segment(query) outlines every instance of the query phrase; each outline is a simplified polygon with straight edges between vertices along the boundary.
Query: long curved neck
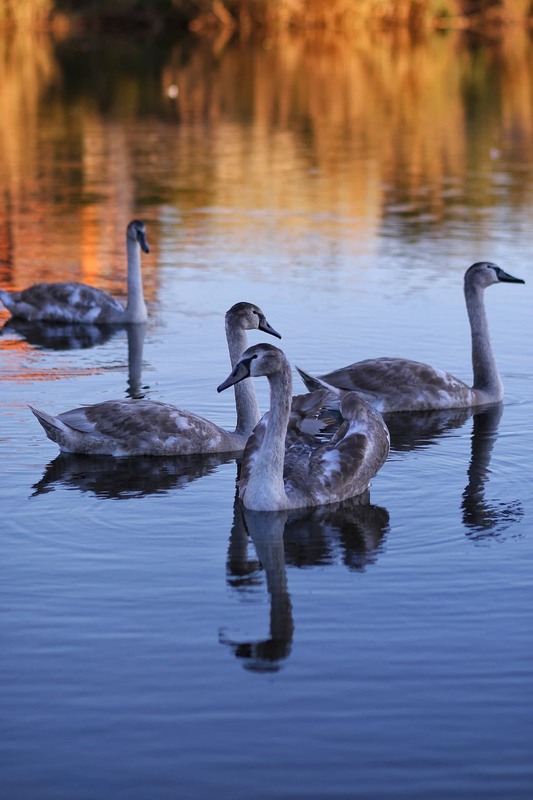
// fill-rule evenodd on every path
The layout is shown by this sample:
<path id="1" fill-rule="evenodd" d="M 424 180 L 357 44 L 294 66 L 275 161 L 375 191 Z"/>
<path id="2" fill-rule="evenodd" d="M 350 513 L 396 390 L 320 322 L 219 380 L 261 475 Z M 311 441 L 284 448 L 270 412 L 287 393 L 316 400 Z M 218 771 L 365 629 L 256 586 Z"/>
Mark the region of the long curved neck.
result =
<path id="1" fill-rule="evenodd" d="M 292 382 L 290 368 L 287 364 L 283 370 L 269 377 L 270 389 L 270 407 L 265 434 L 246 487 L 246 505 L 261 510 L 274 510 L 284 508 L 286 497 L 283 478 L 285 454 L 285 442 L 291 406 Z"/>
<path id="2" fill-rule="evenodd" d="M 250 434 L 260 418 L 260 414 L 254 387 L 252 379 L 248 379 L 238 383 L 234 387 L 237 420 L 235 433 L 246 436 Z M 230 319 L 225 319 L 226 335 L 232 369 L 247 347 L 247 339 L 246 332 L 240 325 L 236 324 Z"/>
<path id="3" fill-rule="evenodd" d="M 127 277 L 128 297 L 126 309 L 126 318 L 128 322 L 145 322 L 147 319 L 147 311 L 144 299 L 143 290 L 141 268 L 141 251 L 138 243 L 128 236 L 126 237 L 127 257 Z"/>
<path id="4" fill-rule="evenodd" d="M 471 331 L 473 379 L 473 389 L 488 394 L 487 401 L 499 401 L 503 394 L 503 386 L 499 374 L 491 345 L 487 319 L 484 302 L 484 290 L 480 287 L 465 285 L 465 296 Z"/>

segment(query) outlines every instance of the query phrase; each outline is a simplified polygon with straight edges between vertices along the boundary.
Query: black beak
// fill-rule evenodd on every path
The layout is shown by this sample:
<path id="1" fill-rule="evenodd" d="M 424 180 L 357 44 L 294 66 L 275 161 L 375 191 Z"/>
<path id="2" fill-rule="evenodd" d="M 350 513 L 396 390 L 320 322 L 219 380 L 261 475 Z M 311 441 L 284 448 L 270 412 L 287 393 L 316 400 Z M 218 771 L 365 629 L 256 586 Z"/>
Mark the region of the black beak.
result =
<path id="1" fill-rule="evenodd" d="M 524 284 L 525 282 L 523 279 L 517 278 L 507 273 L 501 268 L 497 268 L 496 271 L 499 281 L 504 282 L 508 282 Z"/>
<path id="2" fill-rule="evenodd" d="M 231 373 L 226 380 L 221 383 L 217 388 L 218 393 L 250 376 L 250 365 L 251 359 L 246 359 L 238 362 Z"/>
<path id="3" fill-rule="evenodd" d="M 269 324 L 267 320 L 263 317 L 260 321 L 258 329 L 262 331 L 280 339 L 282 338 L 280 334 Z"/>
<path id="4" fill-rule="evenodd" d="M 137 240 L 140 246 L 144 253 L 148 253 L 150 252 L 150 248 L 147 242 L 146 238 L 145 233 L 141 231 L 137 231 Z"/>

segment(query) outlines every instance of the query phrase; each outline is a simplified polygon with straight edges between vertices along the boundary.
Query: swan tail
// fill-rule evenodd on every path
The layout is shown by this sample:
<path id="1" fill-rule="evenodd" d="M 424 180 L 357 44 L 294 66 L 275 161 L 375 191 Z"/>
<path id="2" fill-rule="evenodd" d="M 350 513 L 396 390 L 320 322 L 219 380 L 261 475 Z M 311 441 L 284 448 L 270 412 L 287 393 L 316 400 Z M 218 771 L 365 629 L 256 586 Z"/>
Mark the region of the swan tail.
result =
<path id="1" fill-rule="evenodd" d="M 297 366 L 295 367 L 298 372 L 309 392 L 312 392 L 325 389 L 331 394 L 337 397 L 341 397 L 341 390 L 337 387 L 330 385 L 325 381 L 318 377 L 312 376 Z"/>
<path id="2" fill-rule="evenodd" d="M 68 433 L 72 434 L 72 430 L 63 422 L 47 413 L 30 406 L 29 407 L 40 423 L 45 431 L 48 438 L 57 443 L 60 447 L 66 443 Z"/>

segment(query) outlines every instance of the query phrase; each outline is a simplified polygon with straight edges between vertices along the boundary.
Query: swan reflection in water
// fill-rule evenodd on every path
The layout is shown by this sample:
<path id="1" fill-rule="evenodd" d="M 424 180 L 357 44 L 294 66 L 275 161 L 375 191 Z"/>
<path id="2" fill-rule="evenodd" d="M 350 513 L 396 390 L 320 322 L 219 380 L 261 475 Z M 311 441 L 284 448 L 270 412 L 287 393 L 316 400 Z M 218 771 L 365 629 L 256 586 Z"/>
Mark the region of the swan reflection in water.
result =
<path id="1" fill-rule="evenodd" d="M 400 452 L 425 449 L 450 432 L 461 428 L 469 418 L 473 418 L 470 461 L 467 473 L 467 482 L 462 497 L 462 518 L 468 538 L 474 541 L 500 537 L 505 530 L 522 518 L 523 508 L 519 501 L 491 501 L 486 498 L 486 485 L 491 473 L 490 464 L 492 452 L 497 439 L 499 426 L 503 411 L 503 403 L 497 403 L 475 409 L 455 409 L 424 412 L 400 412 L 384 415 L 391 437 L 391 451 Z"/>
<path id="2" fill-rule="evenodd" d="M 466 484 L 461 502 L 462 518 L 469 539 L 477 541 L 500 537 L 504 531 L 523 517 L 523 507 L 519 501 L 490 501 L 486 496 L 486 486 L 491 474 L 490 464 L 492 452 L 498 436 L 499 425 L 503 412 L 503 403 L 497 403 L 476 409 L 457 409 L 416 413 L 400 412 L 384 416 L 391 435 L 391 451 L 400 452 L 423 449 L 435 443 L 438 438 L 462 427 L 467 420 L 472 416 L 471 452 Z"/>
<path id="3" fill-rule="evenodd" d="M 43 321 L 27 321 L 16 318 L 10 318 L 1 329 L 1 335 L 15 333 L 32 346 L 44 350 L 63 351 L 88 349 L 106 344 L 120 332 L 126 331 L 127 337 L 128 369 L 127 396 L 135 399 L 144 398 L 147 387 L 142 386 L 143 349 L 147 323 L 103 325 L 51 323 Z"/>
<path id="4" fill-rule="evenodd" d="M 228 583 L 240 592 L 245 593 L 253 586 L 259 584 L 264 570 L 270 602 L 270 629 L 268 638 L 251 641 L 234 641 L 222 631 L 219 636 L 221 642 L 229 647 L 247 670 L 261 672 L 277 671 L 290 654 L 294 629 L 291 600 L 288 588 L 286 564 L 303 567 L 337 562 L 339 555 L 347 568 L 361 571 L 375 561 L 389 526 L 389 516 L 386 509 L 370 504 L 368 492 L 334 505 L 274 512 L 251 511 L 236 500 L 228 553 L 227 570 Z M 248 556 L 249 539 L 253 544 L 257 558 Z"/>
<path id="5" fill-rule="evenodd" d="M 444 437 L 451 431 L 460 429 L 473 414 L 473 408 L 462 408 L 458 409 L 438 410 L 415 412 L 395 412 L 382 415 L 390 432 L 390 450 L 397 452 L 405 452 L 413 450 L 422 450 L 435 444 L 438 439 Z"/>
<path id="6" fill-rule="evenodd" d="M 32 345 L 42 349 L 48 349 L 58 351 L 68 350 L 85 349 L 104 344 L 114 337 L 119 330 L 123 330 L 125 326 L 119 325 L 103 325 L 56 323 L 43 321 L 29 321 L 18 318 L 10 317 L 2 328 L 2 335 L 15 333 Z"/>
<path id="7" fill-rule="evenodd" d="M 462 502 L 463 523 L 467 529 L 467 536 L 474 541 L 485 541 L 491 538 L 501 538 L 503 532 L 520 520 L 524 514 L 523 507 L 519 500 L 509 501 L 489 500 L 486 496 L 486 488 L 491 472 L 490 464 L 492 452 L 498 436 L 498 429 L 504 406 L 499 404 L 483 410 L 474 415 L 471 442 L 471 458 L 468 470 L 468 482 L 463 493 Z"/>
<path id="8" fill-rule="evenodd" d="M 67 488 L 94 494 L 97 498 L 114 499 L 138 498 L 153 494 L 164 494 L 176 489 L 181 489 L 193 481 L 214 473 L 221 465 L 235 460 L 235 453 L 172 457 L 161 457 L 143 456 L 127 458 L 121 458 L 101 456 L 97 457 L 73 454 L 61 454 L 48 464 L 41 480 L 33 486 L 35 496 L 50 492 L 61 486 Z"/>
<path id="9" fill-rule="evenodd" d="M 368 493 L 340 504 L 286 512 L 254 512 L 246 509 L 236 500 L 228 553 L 227 570 L 227 583 L 244 596 L 254 587 L 261 583 L 264 570 L 270 602 L 270 635 L 265 639 L 237 641 L 220 632 L 220 641 L 229 647 L 247 670 L 260 672 L 277 671 L 290 654 L 294 631 L 291 599 L 287 583 L 286 565 L 304 567 L 332 564 L 340 559 L 349 570 L 362 571 L 376 561 L 383 549 L 384 540 L 389 528 L 389 516 L 386 509 L 370 504 Z M 461 507 L 466 536 L 476 542 L 499 537 L 523 516 L 523 509 L 519 501 L 490 501 L 486 496 L 486 485 L 490 475 L 490 460 L 503 410 L 502 403 L 480 409 L 474 414 L 468 409 L 446 413 L 441 411 L 418 414 L 395 414 L 391 424 L 391 441 L 396 452 L 427 448 L 449 430 L 460 428 L 469 417 L 473 416 L 470 462 Z M 249 540 L 254 544 L 255 557 L 248 554 Z"/>

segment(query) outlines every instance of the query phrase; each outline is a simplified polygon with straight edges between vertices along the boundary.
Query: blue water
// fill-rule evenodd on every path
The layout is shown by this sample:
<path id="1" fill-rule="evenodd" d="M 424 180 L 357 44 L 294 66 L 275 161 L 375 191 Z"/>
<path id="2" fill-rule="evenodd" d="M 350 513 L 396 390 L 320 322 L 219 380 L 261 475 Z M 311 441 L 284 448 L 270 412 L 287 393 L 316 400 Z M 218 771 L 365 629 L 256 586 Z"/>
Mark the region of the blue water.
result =
<path id="1" fill-rule="evenodd" d="M 318 200 L 313 170 L 304 181 L 299 162 L 309 155 L 305 149 L 285 170 L 307 203 L 256 207 L 248 195 L 264 187 L 234 176 L 232 201 L 182 206 L 162 201 L 126 210 L 145 219 L 152 253 L 143 259 L 151 312 L 142 346 L 142 374 L 128 373 L 128 336 L 124 330 L 90 347 L 63 349 L 7 327 L 0 338 L 0 497 L 2 505 L 0 615 L 0 777 L 5 800 L 232 798 L 501 799 L 526 800 L 533 792 L 532 644 L 533 486 L 531 475 L 533 428 L 531 206 L 503 193 L 480 227 L 465 213 L 464 196 L 451 194 L 449 216 L 406 238 L 404 213 L 385 206 L 381 226 L 370 231 L 343 201 Z M 527 283 L 492 287 L 485 293 L 492 336 L 506 390 L 503 408 L 430 420 L 415 431 L 410 420 L 395 420 L 390 457 L 373 481 L 366 502 L 290 515 L 246 514 L 235 501 L 236 459 L 124 460 L 61 457 L 29 411 L 28 403 L 52 412 L 132 393 L 176 403 L 231 428 L 234 419 L 231 392 L 218 396 L 215 388 L 230 372 L 223 332 L 223 313 L 235 302 L 248 299 L 262 306 L 291 362 L 315 373 L 373 355 L 399 355 L 424 360 L 470 380 L 470 344 L 462 291 L 463 270 L 481 257 L 493 260 Z M 267 386 L 256 381 L 260 404 L 267 407 Z M 488 183 L 497 191 L 502 182 L 496 169 Z M 207 159 L 205 143 L 198 141 L 199 159 Z M 122 238 L 112 245 L 122 255 Z"/>

